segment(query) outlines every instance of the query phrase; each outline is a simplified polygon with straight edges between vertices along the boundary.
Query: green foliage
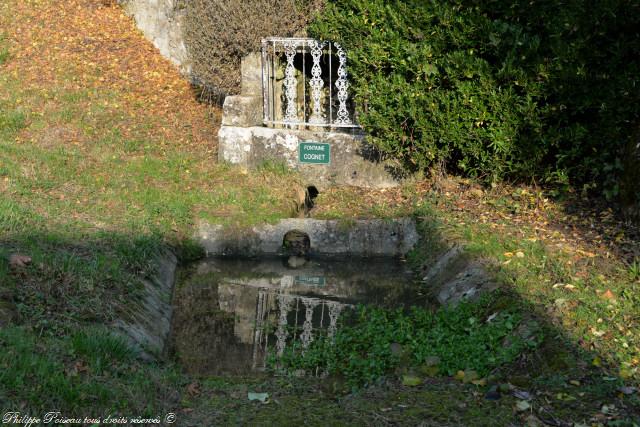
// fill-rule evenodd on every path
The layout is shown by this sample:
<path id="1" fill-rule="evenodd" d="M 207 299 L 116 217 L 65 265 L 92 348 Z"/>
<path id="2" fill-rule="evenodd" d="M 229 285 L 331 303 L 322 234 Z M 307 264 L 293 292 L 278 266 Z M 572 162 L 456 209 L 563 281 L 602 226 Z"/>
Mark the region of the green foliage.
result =
<path id="1" fill-rule="evenodd" d="M 632 1 L 610 0 L 593 4 L 578 0 L 561 3 L 515 3 L 502 0 L 448 0 L 439 2 L 415 0 L 337 0 L 328 4 L 323 14 L 311 27 L 313 36 L 342 42 L 348 50 L 350 73 L 363 124 L 375 144 L 386 154 L 401 159 L 412 169 L 422 169 L 443 162 L 451 170 L 469 175 L 490 178 L 567 175 L 575 182 L 598 183 L 615 196 L 617 181 L 622 171 L 620 156 L 633 127 L 640 119 L 640 56 L 640 4 Z"/>
<path id="2" fill-rule="evenodd" d="M 295 345 L 287 350 L 280 359 L 273 359 L 271 364 L 280 364 L 284 369 L 293 371 L 301 368 L 314 373 L 317 367 L 330 373 L 344 376 L 350 386 L 355 387 L 370 384 L 397 367 L 420 366 L 433 357 L 440 358 L 439 371 L 451 375 L 459 370 L 472 369 L 485 376 L 493 369 L 511 361 L 530 344 L 517 336 L 514 331 L 521 320 L 520 314 L 513 310 L 505 310 L 498 313 L 491 321 L 487 321 L 487 299 L 477 303 L 464 302 L 454 308 L 443 308 L 434 313 L 427 309 L 414 307 L 408 312 L 360 306 L 355 312 L 353 319 L 348 319 L 336 333 L 333 341 L 326 337 L 315 340 L 305 352 Z M 403 348 L 403 355 L 393 354 L 392 343 L 399 343 Z M 507 344 L 505 337 L 510 337 Z"/>

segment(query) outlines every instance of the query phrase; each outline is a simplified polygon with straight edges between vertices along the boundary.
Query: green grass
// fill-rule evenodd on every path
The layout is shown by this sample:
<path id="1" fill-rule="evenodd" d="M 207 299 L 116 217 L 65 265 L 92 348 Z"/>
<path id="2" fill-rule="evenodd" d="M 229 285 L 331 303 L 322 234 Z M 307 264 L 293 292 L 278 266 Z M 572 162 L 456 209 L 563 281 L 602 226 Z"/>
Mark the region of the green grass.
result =
<path id="1" fill-rule="evenodd" d="M 142 118 L 128 125 L 128 135 L 122 130 L 123 112 L 109 107 L 125 95 L 115 90 L 71 89 L 56 81 L 46 82 L 44 88 L 22 83 L 18 74 L 4 73 L 0 68 L 0 193 L 0 253 L 5 257 L 13 253 L 25 253 L 34 260 L 21 277 L 5 269 L 6 260 L 0 259 L 3 269 L 0 281 L 14 292 L 18 312 L 24 321 L 45 336 L 58 337 L 67 334 L 79 325 L 112 321 L 140 291 L 140 279 L 152 272 L 152 261 L 162 247 L 170 245 L 193 254 L 191 239 L 197 220 L 240 226 L 245 226 L 290 216 L 293 208 L 288 188 L 297 184 L 296 177 L 277 168 L 264 168 L 254 175 L 248 175 L 239 168 L 217 163 L 210 152 L 200 147 L 186 149 L 174 143 L 137 137 L 137 130 L 155 129 L 156 118 Z M 64 68 L 64 82 L 79 77 Z M 4 49 L 6 42 L 0 39 L 0 49 Z"/>
<path id="2" fill-rule="evenodd" d="M 249 176 L 239 168 L 217 163 L 208 147 L 186 146 L 145 135 L 158 127 L 159 117 L 130 117 L 121 109 L 112 107 L 126 95 L 115 89 L 74 89 L 65 84 L 82 78 L 63 66 L 58 80 L 28 84 L 18 74 L 0 71 L 0 260 L 0 324 L 4 324 L 3 310 L 7 304 L 16 312 L 19 326 L 0 329 L 0 401 L 4 409 L 21 408 L 35 411 L 56 409 L 97 415 L 116 411 L 157 416 L 171 390 L 179 390 L 187 380 L 168 366 L 160 367 L 137 361 L 125 343 L 102 328 L 125 314 L 128 305 L 140 297 L 141 279 L 153 272 L 153 262 L 159 251 L 169 245 L 174 247 L 183 262 L 202 256 L 202 250 L 191 240 L 197 220 L 243 226 L 286 218 L 293 212 L 289 188 L 298 184 L 295 176 L 274 165 Z M 16 252 L 33 258 L 30 265 L 17 271 L 8 267 L 7 258 Z M 10 61 L 7 39 L 0 39 L 0 66 Z"/>
<path id="3" fill-rule="evenodd" d="M 271 159 L 268 159 L 263 161 L 259 166 L 258 164 L 257 170 L 261 172 L 268 173 L 279 176 L 287 176 L 291 174 L 291 171 L 285 162 L 283 161 Z"/>
<path id="4" fill-rule="evenodd" d="M 639 281 L 640 279 L 640 259 L 636 258 L 629 266 L 628 271 L 629 277 L 631 281 Z"/>
<path id="5" fill-rule="evenodd" d="M 2 34 L 0 34 L 0 67 L 8 61 L 10 57 L 10 53 L 8 47 L 5 45 L 7 44 L 6 37 Z"/>
<path id="6" fill-rule="evenodd" d="M 163 388 L 180 377 L 166 369 L 164 371 L 152 365 L 140 364 L 132 359 L 132 354 L 123 340 L 102 329 L 94 328 L 78 331 L 70 338 L 43 338 L 23 327 L 0 328 L 0 364 L 3 368 L 0 372 L 0 406 L 4 411 L 13 410 L 21 405 L 39 411 L 59 410 L 67 416 L 80 413 L 84 416 L 99 416 L 116 413 L 134 413 L 154 417 L 167 404 L 163 400 Z"/>
<path id="7" fill-rule="evenodd" d="M 277 162 L 266 162 L 251 174 L 217 161 L 206 147 L 189 147 L 147 135 L 162 118 L 131 118 L 112 106 L 124 96 L 116 90 L 73 89 L 54 82 L 31 86 L 0 67 L 0 308 L 10 301 L 19 315 L 18 326 L 0 328 L 0 400 L 2 409 L 61 410 L 95 414 L 114 412 L 156 415 L 165 409 L 188 408 L 182 417 L 195 419 L 195 425 L 264 424 L 289 424 L 297 420 L 317 425 L 383 424 L 387 418 L 397 424 L 416 424 L 430 417 L 446 425 L 493 425 L 495 418 L 518 425 L 523 420 L 514 415 L 511 396 L 496 404 L 483 400 L 483 389 L 440 378 L 416 390 L 367 388 L 343 401 L 322 391 L 317 379 L 201 379 L 202 393 L 192 397 L 185 387 L 195 381 L 170 366 L 139 362 L 122 341 L 104 330 L 140 294 L 141 278 L 153 272 L 153 259 L 167 244 L 175 247 L 182 262 L 202 257 L 202 249 L 191 240 L 198 220 L 238 227 L 277 220 L 292 215 L 298 179 Z M 347 229 L 356 217 L 416 216 L 423 241 L 409 259 L 415 267 L 439 251 L 446 241 L 463 241 L 472 255 L 490 260 L 499 279 L 516 294 L 505 302 L 517 316 L 533 314 L 549 321 L 541 348 L 533 354 L 542 362 L 526 365 L 532 370 L 541 369 L 543 375 L 522 379 L 523 387 L 537 387 L 546 393 L 569 392 L 584 402 L 634 403 L 628 398 L 617 400 L 615 388 L 637 377 L 638 339 L 638 262 L 627 264 L 615 259 L 569 263 L 573 256 L 526 238 L 533 232 L 524 226 L 497 230 L 470 217 L 456 217 L 450 195 L 420 193 L 411 181 L 399 192 L 406 201 L 402 203 L 350 189 L 323 191 L 316 200 L 318 217 L 339 219 Z M 383 324 L 383 332 L 377 337 L 384 365 L 384 347 L 391 339 L 405 341 L 416 366 L 429 356 L 420 352 L 426 342 L 442 359 L 442 373 L 471 368 L 484 372 L 513 359 L 513 354 L 485 365 L 496 343 L 479 328 L 468 341 L 435 344 L 432 336 L 412 343 L 408 334 L 393 334 L 378 314 L 356 329 L 345 331 L 345 340 Z M 493 200 L 492 209 L 526 213 L 531 204 L 521 195 Z M 264 388 L 277 397 L 278 403 L 258 407 L 246 401 L 246 392 Z M 20 270 L 10 269 L 5 259 L 16 252 L 31 256 L 32 264 Z M 355 378 L 374 378 L 388 371 L 361 366 L 351 370 Z M 556 398 L 556 410 L 565 410 L 568 418 L 600 409 L 586 406 L 565 409 Z M 466 319 L 446 317 L 428 331 L 441 332 L 449 322 L 462 327 Z M 9 42 L 0 38 L 0 66 L 14 60 L 9 54 Z M 583 376 L 586 370 L 590 375 L 584 388 L 571 390 L 568 381 Z M 510 374 L 508 362 L 500 380 L 514 383 L 522 373 Z M 617 296 L 615 304 L 600 297 L 596 290 L 610 290 Z M 398 315 L 396 320 L 416 330 L 417 319 Z M 65 70 L 57 82 L 68 82 L 81 77 Z M 504 253 L 522 251 L 525 258 L 506 257 Z M 576 290 L 553 287 L 555 283 L 573 284 Z M 602 370 L 592 366 L 595 357 L 602 357 Z"/>

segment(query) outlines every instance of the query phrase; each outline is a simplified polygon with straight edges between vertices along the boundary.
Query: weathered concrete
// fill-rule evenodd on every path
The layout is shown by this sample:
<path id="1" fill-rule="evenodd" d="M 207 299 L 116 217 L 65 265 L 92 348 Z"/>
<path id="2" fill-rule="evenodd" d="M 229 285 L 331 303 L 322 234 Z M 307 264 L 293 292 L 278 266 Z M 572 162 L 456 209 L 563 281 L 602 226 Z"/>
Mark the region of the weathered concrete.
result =
<path id="1" fill-rule="evenodd" d="M 319 190 L 336 185 L 349 185 L 370 188 L 388 188 L 397 186 L 399 181 L 394 175 L 395 170 L 391 164 L 377 161 L 372 147 L 366 143 L 364 135 L 358 132 L 350 133 L 266 128 L 261 126 L 248 127 L 222 126 L 219 132 L 219 159 L 248 168 L 255 168 L 268 160 L 283 162 L 290 168 L 298 171 L 308 184 L 316 186 Z M 331 144 L 331 161 L 330 165 L 302 164 L 298 161 L 298 144 L 302 141 L 313 141 Z"/>
<path id="2" fill-rule="evenodd" d="M 459 246 L 453 246 L 442 254 L 429 268 L 423 280 L 436 300 L 443 305 L 456 304 L 465 299 L 475 299 L 484 293 L 493 291 L 498 288 L 498 284 L 487 271 L 487 267 L 482 261 L 473 259 Z"/>
<path id="3" fill-rule="evenodd" d="M 252 53 L 242 58 L 241 65 L 241 94 L 248 96 L 258 96 L 262 100 L 262 61 L 260 53 Z"/>
<path id="4" fill-rule="evenodd" d="M 170 332 L 172 311 L 171 299 L 174 283 L 177 264 L 177 258 L 171 251 L 166 250 L 155 260 L 156 270 L 155 274 L 142 280 L 144 288 L 141 299 L 131 302 L 128 307 L 129 311 L 123 318 L 116 320 L 113 326 L 130 340 L 133 346 L 140 350 L 142 357 L 149 358 L 160 356 L 163 352 Z"/>
<path id="5" fill-rule="evenodd" d="M 178 6 L 178 0 L 120 0 L 126 13 L 134 19 L 137 27 L 141 30 L 146 38 L 152 42 L 162 55 L 170 60 L 187 76 L 190 72 L 190 66 L 183 34 L 184 18 L 184 9 Z"/>
<path id="6" fill-rule="evenodd" d="M 220 225 L 200 224 L 197 231 L 196 238 L 206 250 L 208 255 L 222 255 L 253 256 L 265 254 L 283 254 L 283 238 L 288 231 L 299 230 L 309 235 L 312 254 L 374 256 L 402 256 L 412 249 L 419 239 L 414 220 L 409 218 L 401 218 L 390 220 L 358 220 L 351 222 L 332 220 L 302 219 L 285 219 L 274 225 L 266 224 L 242 230 L 224 228 Z"/>
<path id="7" fill-rule="evenodd" d="M 262 126 L 263 117 L 262 96 L 246 96 L 227 96 L 224 101 L 222 123 L 223 126 L 238 127 L 243 127 Z"/>

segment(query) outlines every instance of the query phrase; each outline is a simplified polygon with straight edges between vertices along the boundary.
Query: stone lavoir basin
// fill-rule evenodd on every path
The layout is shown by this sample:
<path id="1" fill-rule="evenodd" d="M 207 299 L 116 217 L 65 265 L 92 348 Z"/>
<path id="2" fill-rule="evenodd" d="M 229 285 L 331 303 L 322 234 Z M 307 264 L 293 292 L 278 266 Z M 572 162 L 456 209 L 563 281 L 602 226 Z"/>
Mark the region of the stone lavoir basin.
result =
<path id="1" fill-rule="evenodd" d="M 210 258 L 191 266 L 183 272 L 174 290 L 172 331 L 169 342 L 170 354 L 192 375 L 243 375 L 265 371 L 267 355 L 280 355 L 288 346 L 297 345 L 305 348 L 321 334 L 332 336 L 339 326 L 339 318 L 357 304 L 372 304 L 392 307 L 411 303 L 415 294 L 412 273 L 403 262 L 396 258 L 324 257 L 312 257 L 302 265 L 286 257 L 266 256 L 257 259 L 221 258 Z"/>
<path id="2" fill-rule="evenodd" d="M 150 359 L 171 357 L 193 375 L 244 375 L 264 371 L 268 356 L 277 356 L 295 345 L 303 349 L 320 336 L 334 335 L 347 312 L 357 305 L 375 305 L 389 308 L 422 305 L 436 306 L 454 304 L 463 298 L 473 298 L 498 286 L 485 269 L 484 263 L 471 257 L 458 245 L 443 248 L 415 272 L 409 269 L 404 257 L 419 240 L 413 218 L 401 218 L 390 220 L 359 220 L 348 222 L 308 219 L 285 219 L 275 224 L 265 224 L 242 230 L 230 230 L 220 226 L 201 224 L 195 237 L 206 251 L 207 258 L 178 269 L 176 256 L 169 250 L 158 258 L 156 274 L 144 280 L 143 296 L 135 302 L 130 314 L 115 321 L 113 326 L 140 350 L 141 357 Z"/>
<path id="3" fill-rule="evenodd" d="M 207 253 L 207 258 L 182 269 L 174 286 L 171 308 L 171 328 L 165 350 L 192 375 L 244 375 L 265 371 L 268 356 L 278 356 L 293 345 L 303 349 L 320 336 L 332 336 L 340 326 L 342 316 L 359 304 L 381 306 L 389 308 L 417 305 L 437 306 L 450 304 L 465 298 L 472 298 L 497 287 L 482 262 L 469 257 L 461 247 L 455 246 L 446 249 L 416 272 L 410 270 L 403 257 L 419 240 L 413 219 L 401 218 L 392 220 L 363 220 L 344 223 L 339 221 L 306 219 L 285 219 L 276 224 L 259 226 L 239 232 L 231 232 L 219 226 L 201 224 L 197 237 Z"/>

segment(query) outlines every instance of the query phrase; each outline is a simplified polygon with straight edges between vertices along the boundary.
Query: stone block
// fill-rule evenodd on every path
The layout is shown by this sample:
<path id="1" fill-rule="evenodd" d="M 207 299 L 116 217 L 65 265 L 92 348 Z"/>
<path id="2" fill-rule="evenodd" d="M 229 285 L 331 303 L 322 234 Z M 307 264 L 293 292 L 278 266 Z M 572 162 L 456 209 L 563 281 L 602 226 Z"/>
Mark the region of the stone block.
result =
<path id="1" fill-rule="evenodd" d="M 367 143 L 363 134 L 359 131 L 347 132 L 335 132 L 268 128 L 260 126 L 246 128 L 227 126 L 222 126 L 219 132 L 219 160 L 241 165 L 248 169 L 258 167 L 267 160 L 280 162 L 298 171 L 305 180 L 307 185 L 314 185 L 320 190 L 336 185 L 349 185 L 368 188 L 390 188 L 398 185 L 400 181 L 393 164 L 378 160 L 371 146 Z M 298 158 L 298 146 L 301 141 L 309 141 L 329 143 L 331 147 L 330 164 L 300 164 Z"/>
<path id="2" fill-rule="evenodd" d="M 254 96 L 226 96 L 223 108 L 222 126 L 228 126 L 245 127 L 258 126 L 262 125 L 263 117 L 263 112 L 262 97 Z"/>
<path id="3" fill-rule="evenodd" d="M 191 69 L 183 34 L 184 18 L 184 12 L 176 7 L 175 1 L 171 0 L 128 0 L 121 2 L 125 12 L 135 20 L 137 28 L 141 30 L 146 38 L 151 41 L 164 57 L 172 61 L 180 70 L 183 74 L 188 75 Z"/>
<path id="4" fill-rule="evenodd" d="M 236 230 L 229 231 L 220 225 L 213 225 L 203 222 L 199 224 L 196 238 L 206 250 L 208 255 L 226 255 L 249 256 L 280 254 L 283 250 L 283 240 L 286 233 L 295 230 L 305 233 L 310 237 L 311 254 L 322 255 L 387 256 L 402 256 L 412 249 L 419 239 L 414 220 L 410 218 L 359 220 L 347 224 L 336 220 L 300 219 L 293 218 L 282 220 L 276 224 L 267 224 L 240 231 Z"/>
<path id="5" fill-rule="evenodd" d="M 262 97 L 262 63 L 261 54 L 257 53 L 252 53 L 242 58 L 241 63 L 241 94 L 249 96 L 258 96 Z"/>

